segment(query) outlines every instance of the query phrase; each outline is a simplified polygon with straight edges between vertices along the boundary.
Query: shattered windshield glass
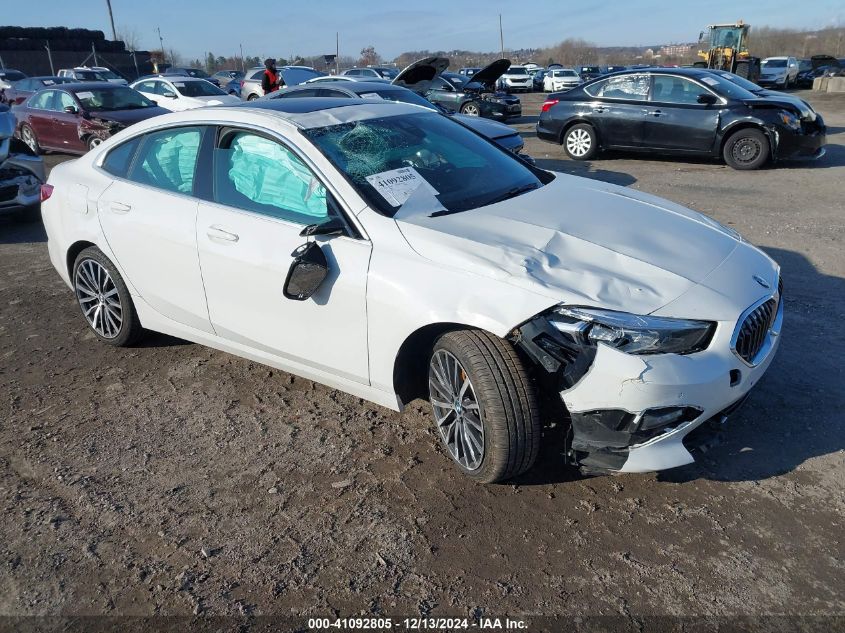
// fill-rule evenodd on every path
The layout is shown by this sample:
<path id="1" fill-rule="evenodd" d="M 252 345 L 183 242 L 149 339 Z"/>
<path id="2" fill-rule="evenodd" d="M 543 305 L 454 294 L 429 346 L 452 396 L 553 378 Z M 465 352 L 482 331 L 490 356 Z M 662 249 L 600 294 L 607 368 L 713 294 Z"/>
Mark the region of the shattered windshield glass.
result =
<path id="1" fill-rule="evenodd" d="M 371 206 L 385 215 L 395 217 L 408 204 L 414 206 L 414 212 L 452 213 L 483 206 L 513 197 L 542 186 L 554 177 L 531 169 L 527 164 L 445 116 L 433 112 L 370 119 L 304 130 L 304 134 L 342 171 Z"/>

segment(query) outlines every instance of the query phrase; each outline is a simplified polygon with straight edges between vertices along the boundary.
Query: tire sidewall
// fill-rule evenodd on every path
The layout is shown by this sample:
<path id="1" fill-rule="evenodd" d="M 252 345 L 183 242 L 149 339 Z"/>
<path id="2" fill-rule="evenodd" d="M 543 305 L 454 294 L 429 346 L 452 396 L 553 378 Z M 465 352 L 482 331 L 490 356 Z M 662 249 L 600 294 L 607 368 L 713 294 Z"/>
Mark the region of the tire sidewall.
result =
<path id="1" fill-rule="evenodd" d="M 481 110 L 479 106 L 474 102 L 469 102 L 464 104 L 461 110 L 461 114 L 468 116 L 472 116 L 481 117 Z M 470 108 L 475 108 L 476 114 L 471 114 L 466 111 Z"/>
<path id="2" fill-rule="evenodd" d="M 598 153 L 597 141 L 597 137 L 594 129 L 592 125 L 584 123 L 580 123 L 570 127 L 563 135 L 562 144 L 565 152 L 570 159 L 581 161 L 588 160 L 594 157 Z M 580 156 L 576 156 L 571 153 L 567 146 L 567 138 L 577 130 L 585 130 L 588 134 L 590 138 L 590 147 L 584 155 Z"/>
<path id="3" fill-rule="evenodd" d="M 119 346 L 127 346 L 136 340 L 140 332 L 140 326 L 131 296 L 120 274 L 110 260 L 97 247 L 89 247 L 80 252 L 74 262 L 71 280 L 73 286 L 74 296 L 83 319 L 89 331 L 101 341 L 110 345 Z M 113 338 L 106 338 L 99 334 L 91 325 L 85 316 L 81 305 L 76 296 L 76 279 L 77 271 L 81 264 L 88 260 L 95 261 L 107 270 L 117 290 L 123 314 L 121 328 L 117 336 Z"/>
<path id="4" fill-rule="evenodd" d="M 26 144 L 24 140 L 24 129 L 28 130 L 31 137 L 33 139 L 34 147 L 27 145 L 34 153 L 36 156 L 41 155 L 42 151 L 37 138 L 33 129 L 28 124 L 23 124 L 21 127 L 21 140 Z"/>

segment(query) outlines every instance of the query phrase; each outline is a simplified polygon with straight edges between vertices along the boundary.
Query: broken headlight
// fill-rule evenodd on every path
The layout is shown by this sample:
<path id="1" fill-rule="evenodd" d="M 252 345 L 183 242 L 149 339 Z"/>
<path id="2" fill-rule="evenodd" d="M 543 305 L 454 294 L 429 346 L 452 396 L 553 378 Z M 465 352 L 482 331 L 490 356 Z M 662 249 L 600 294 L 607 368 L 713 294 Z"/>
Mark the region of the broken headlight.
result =
<path id="1" fill-rule="evenodd" d="M 639 315 L 609 310 L 593 308 L 560 306 L 548 317 L 551 324 L 562 331 L 571 332 L 574 324 L 580 329 L 582 337 L 592 344 L 604 343 L 621 351 L 632 354 L 657 354 L 664 353 L 689 354 L 705 349 L 711 340 L 716 325 L 711 322 Z"/>

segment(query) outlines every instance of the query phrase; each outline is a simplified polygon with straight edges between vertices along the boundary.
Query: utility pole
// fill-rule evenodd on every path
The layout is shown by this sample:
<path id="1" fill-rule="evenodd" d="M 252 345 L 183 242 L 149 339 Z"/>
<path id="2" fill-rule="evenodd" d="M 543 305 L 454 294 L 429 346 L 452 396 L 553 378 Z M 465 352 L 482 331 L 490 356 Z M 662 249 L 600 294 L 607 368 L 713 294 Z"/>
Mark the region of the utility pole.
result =
<path id="1" fill-rule="evenodd" d="M 242 72 L 245 72 L 245 63 L 242 44 L 239 44 L 240 50 L 240 61 L 241 59 Z"/>
<path id="2" fill-rule="evenodd" d="M 99 66 L 96 50 L 94 42 L 92 42 L 92 52 L 95 66 Z"/>
<path id="3" fill-rule="evenodd" d="M 165 58 L 165 51 L 163 43 L 163 39 L 161 35 L 160 27 L 157 27 L 157 31 L 160 42 L 160 46 L 162 57 L 162 62 L 166 61 Z"/>
<path id="4" fill-rule="evenodd" d="M 339 32 L 336 32 L 336 55 L 335 59 L 336 63 L 336 74 L 339 75 Z"/>
<path id="5" fill-rule="evenodd" d="M 114 40 L 118 39 L 117 37 L 111 4 L 111 0 L 106 0 L 112 31 Z"/>
<path id="6" fill-rule="evenodd" d="M 500 12 L 499 17 L 499 21 L 500 41 L 501 57 L 503 58 L 505 57 L 504 52 L 503 36 L 502 21 L 502 16 Z"/>
<path id="7" fill-rule="evenodd" d="M 55 76 L 55 71 L 53 63 L 49 41 L 45 41 L 45 48 L 47 52 L 49 61 L 51 68 L 51 74 Z"/>

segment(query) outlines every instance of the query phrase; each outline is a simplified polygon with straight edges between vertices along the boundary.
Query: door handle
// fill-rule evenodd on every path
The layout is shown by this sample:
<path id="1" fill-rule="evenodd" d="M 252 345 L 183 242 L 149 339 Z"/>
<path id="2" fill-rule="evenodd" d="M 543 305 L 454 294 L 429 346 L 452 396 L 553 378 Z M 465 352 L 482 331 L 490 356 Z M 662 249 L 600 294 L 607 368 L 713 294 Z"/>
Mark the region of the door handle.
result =
<path id="1" fill-rule="evenodd" d="M 123 214 L 127 213 L 131 210 L 131 206 L 120 202 L 114 201 L 110 203 L 110 207 L 111 211 L 119 214 Z"/>
<path id="2" fill-rule="evenodd" d="M 606 108 L 600 106 L 598 107 L 594 107 L 593 110 L 594 113 L 604 113 L 606 110 Z"/>
<path id="3" fill-rule="evenodd" d="M 649 116 L 659 117 L 663 114 L 661 110 L 657 109 L 658 110 L 643 110 L 644 114 L 648 115 Z"/>
<path id="4" fill-rule="evenodd" d="M 239 236 L 223 229 L 216 225 L 208 227 L 207 235 L 210 239 L 231 242 L 235 242 L 239 241 Z"/>

